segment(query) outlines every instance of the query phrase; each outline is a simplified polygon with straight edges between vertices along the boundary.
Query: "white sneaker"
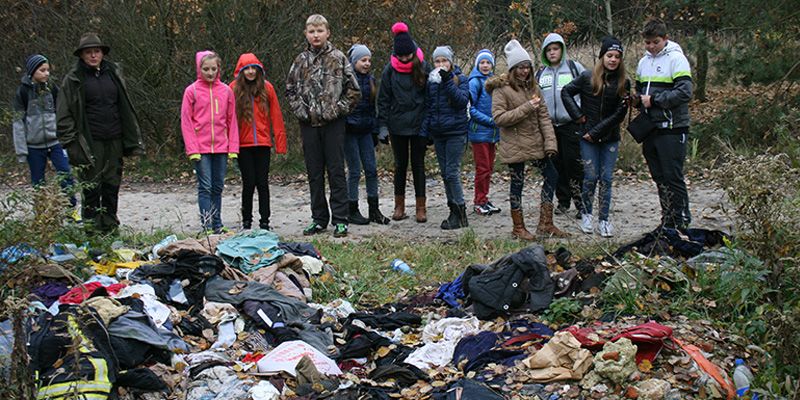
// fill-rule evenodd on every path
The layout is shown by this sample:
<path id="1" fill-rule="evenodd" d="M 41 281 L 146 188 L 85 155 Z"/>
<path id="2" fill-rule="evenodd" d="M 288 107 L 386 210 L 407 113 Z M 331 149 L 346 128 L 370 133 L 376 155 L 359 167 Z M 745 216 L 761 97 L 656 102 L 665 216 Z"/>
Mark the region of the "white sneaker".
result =
<path id="1" fill-rule="evenodd" d="M 593 216 L 590 214 L 583 214 L 582 217 L 582 221 L 580 227 L 583 233 L 588 234 L 592 234 L 594 229 L 593 226 Z"/>
<path id="2" fill-rule="evenodd" d="M 613 226 L 609 221 L 601 220 L 600 222 L 599 220 L 599 225 L 598 229 L 601 236 L 607 238 L 612 237 L 614 236 L 613 227 Z"/>

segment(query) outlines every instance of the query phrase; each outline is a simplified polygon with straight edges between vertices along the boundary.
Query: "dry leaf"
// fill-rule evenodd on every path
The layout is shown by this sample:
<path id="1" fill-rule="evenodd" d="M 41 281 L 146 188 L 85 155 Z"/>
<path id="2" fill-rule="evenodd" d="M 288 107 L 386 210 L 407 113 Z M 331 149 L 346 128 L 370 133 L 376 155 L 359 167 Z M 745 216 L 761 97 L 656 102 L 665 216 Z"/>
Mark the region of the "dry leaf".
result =
<path id="1" fill-rule="evenodd" d="M 638 368 L 640 372 L 644 373 L 648 373 L 652 370 L 653 366 L 650 361 L 645 359 L 640 363 L 638 364 Z"/>

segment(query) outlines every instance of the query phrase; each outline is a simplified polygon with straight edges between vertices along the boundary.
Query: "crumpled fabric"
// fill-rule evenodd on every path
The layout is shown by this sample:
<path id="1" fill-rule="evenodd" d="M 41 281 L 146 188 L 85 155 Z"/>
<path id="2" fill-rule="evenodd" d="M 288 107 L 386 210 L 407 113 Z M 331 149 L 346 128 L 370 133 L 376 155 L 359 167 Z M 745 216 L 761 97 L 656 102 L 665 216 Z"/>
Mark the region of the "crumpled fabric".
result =
<path id="1" fill-rule="evenodd" d="M 98 296 L 86 300 L 83 304 L 94 308 L 97 313 L 105 325 L 108 326 L 113 320 L 129 311 L 130 307 L 122 305 L 117 300 L 106 297 Z"/>
<path id="2" fill-rule="evenodd" d="M 474 335 L 466 336 L 460 340 L 454 350 L 454 355 L 452 360 L 453 364 L 457 366 L 464 360 L 473 360 L 481 354 L 490 350 L 496 346 L 499 339 L 498 335 L 496 333 L 489 331 L 484 331 Z"/>
<path id="3" fill-rule="evenodd" d="M 280 398 L 281 392 L 273 385 L 269 381 L 261 380 L 254 386 L 249 390 L 248 394 L 252 400 L 277 400 Z"/>
<path id="4" fill-rule="evenodd" d="M 219 323 L 231 321 L 235 320 L 240 314 L 232 304 L 212 302 L 208 301 L 201 312 L 201 315 L 207 319 L 211 323 L 215 325 Z"/>
<path id="5" fill-rule="evenodd" d="M 54 282 L 45 283 L 31 291 L 43 304 L 45 306 L 49 308 L 59 297 L 65 294 L 70 290 L 64 282 Z"/>
<path id="6" fill-rule="evenodd" d="M 318 275 L 323 272 L 324 263 L 319 258 L 306 255 L 307 256 L 300 256 L 299 258 L 302 263 L 302 268 L 308 273 L 313 276 Z"/>
<path id="7" fill-rule="evenodd" d="M 505 398 L 496 392 L 485 384 L 471 379 L 463 378 L 458 381 L 451 384 L 445 393 L 441 395 L 435 392 L 432 399 L 439 400 L 502 400 Z"/>
<path id="8" fill-rule="evenodd" d="M 99 282 L 91 282 L 89 283 L 83 284 L 76 286 L 64 295 L 60 296 L 58 300 L 60 304 L 80 304 L 85 300 L 93 295 L 96 290 L 103 288 L 111 295 L 115 294 L 124 288 L 126 285 L 117 283 L 105 287 Z"/>
<path id="9" fill-rule="evenodd" d="M 228 264 L 240 270 L 245 273 L 250 273 L 264 267 L 272 264 L 286 252 L 278 248 L 279 239 L 277 234 L 266 230 L 258 229 L 254 229 L 240 233 L 219 243 L 216 249 L 217 254 Z"/>
<path id="10" fill-rule="evenodd" d="M 428 323 L 424 328 L 422 334 L 422 338 L 423 342 L 428 343 L 434 342 L 439 340 L 458 341 L 465 336 L 478 333 L 480 329 L 480 321 L 475 317 L 469 318 L 446 318 L 436 321 Z"/>
<path id="11" fill-rule="evenodd" d="M 590 351 L 581 348 L 581 343 L 570 333 L 562 331 L 556 333 L 553 338 L 532 356 L 522 362 L 533 370 L 528 373 L 533 382 L 550 382 L 562 380 L 580 380 L 592 364 L 592 355 Z"/>
<path id="12" fill-rule="evenodd" d="M 380 313 L 373 314 L 361 312 L 351 313 L 347 318 L 344 325 L 349 325 L 353 320 L 358 320 L 370 327 L 383 330 L 392 330 L 406 326 L 418 326 L 421 322 L 421 317 L 418 315 L 406 312 L 398 311 L 400 312 Z"/>
<path id="13" fill-rule="evenodd" d="M 206 299 L 209 301 L 228 303 L 236 305 L 240 304 L 247 300 L 251 300 L 268 302 L 274 306 L 279 308 L 286 323 L 300 322 L 304 322 L 309 320 L 316 316 L 318 311 L 295 299 L 283 295 L 270 286 L 255 282 L 230 281 L 230 280 L 216 279 L 209 280 L 206 284 L 205 291 Z"/>
<path id="14" fill-rule="evenodd" d="M 302 262 L 295 256 L 291 254 L 286 254 L 279 259 L 275 264 L 263 267 L 250 274 L 250 278 L 255 281 L 272 286 L 282 294 L 292 297 L 304 302 L 309 300 L 311 293 L 311 284 L 303 268 Z"/>
<path id="15" fill-rule="evenodd" d="M 236 373 L 232 368 L 224 366 L 214 366 L 203 371 L 198 374 L 193 381 L 189 383 L 186 394 L 186 400 L 214 400 L 245 399 L 249 398 L 248 394 L 252 386 L 251 382 L 244 380 L 240 380 Z"/>
<path id="16" fill-rule="evenodd" d="M 158 348 L 172 351 L 179 350 L 183 352 L 189 352 L 190 348 L 186 343 L 172 332 L 156 327 L 148 315 L 142 312 L 132 310 L 122 315 L 108 325 L 108 334 L 122 338 L 133 339 L 146 343 Z"/>
<path id="17" fill-rule="evenodd" d="M 429 369 L 448 364 L 452 359 L 456 344 L 455 341 L 442 340 L 436 343 L 428 343 L 412 352 L 405 360 L 405 363 L 409 364 L 421 369 Z"/>
<path id="18" fill-rule="evenodd" d="M 157 249 L 157 255 L 163 259 L 176 259 L 180 253 L 187 252 L 192 252 L 207 255 L 211 255 L 209 248 L 196 239 L 190 238 L 171 242 Z"/>
<path id="19" fill-rule="evenodd" d="M 466 296 L 463 289 L 465 287 L 463 286 L 464 272 L 451 282 L 443 283 L 440 287 L 435 298 L 443 300 L 446 303 L 451 307 L 456 308 L 461 308 L 461 302 L 458 301 L 464 299 Z"/>
<path id="20" fill-rule="evenodd" d="M 304 256 L 310 256 L 318 259 L 322 258 L 320 252 L 310 243 L 288 242 L 279 243 L 279 248 L 287 252 L 299 257 Z"/>
<path id="21" fill-rule="evenodd" d="M 168 301 L 170 287 L 173 281 L 177 279 L 185 283 L 183 290 L 189 304 L 198 306 L 202 303 L 205 290 L 206 281 L 220 273 L 225 267 L 223 262 L 219 257 L 190 251 L 180 250 L 174 258 L 162 259 L 163 263 L 152 265 L 144 265 L 131 272 L 129 279 L 134 282 L 150 284 L 155 290 L 156 296 L 163 301 Z"/>
<path id="22" fill-rule="evenodd" d="M 144 284 L 136 284 L 127 287 L 122 290 L 113 297 L 118 298 L 127 298 L 135 295 L 144 303 L 144 312 L 152 319 L 156 326 L 161 327 L 169 320 L 172 311 L 164 304 L 159 301 L 155 294 L 155 289 L 151 286 Z"/>
<path id="23" fill-rule="evenodd" d="M 335 320 L 347 318 L 351 314 L 355 313 L 357 311 L 350 302 L 346 300 L 342 299 L 336 299 L 325 305 L 313 304 L 309 304 L 309 306 L 320 309 L 322 309 L 325 314 L 334 318 Z"/>

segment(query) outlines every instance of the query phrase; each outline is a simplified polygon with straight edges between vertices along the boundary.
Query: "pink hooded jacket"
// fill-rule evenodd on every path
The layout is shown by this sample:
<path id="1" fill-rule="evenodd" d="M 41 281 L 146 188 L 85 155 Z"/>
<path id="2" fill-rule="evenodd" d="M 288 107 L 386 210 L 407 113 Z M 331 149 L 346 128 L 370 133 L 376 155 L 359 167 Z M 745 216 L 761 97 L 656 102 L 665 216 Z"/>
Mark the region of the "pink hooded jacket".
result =
<path id="1" fill-rule="evenodd" d="M 181 110 L 181 128 L 187 155 L 198 154 L 239 153 L 239 135 L 235 109 L 235 98 L 233 92 L 228 86 L 221 82 L 219 71 L 212 84 L 203 80 L 201 73 L 201 59 L 212 51 L 199 51 L 196 55 L 197 80 L 186 88 L 184 92 Z"/>

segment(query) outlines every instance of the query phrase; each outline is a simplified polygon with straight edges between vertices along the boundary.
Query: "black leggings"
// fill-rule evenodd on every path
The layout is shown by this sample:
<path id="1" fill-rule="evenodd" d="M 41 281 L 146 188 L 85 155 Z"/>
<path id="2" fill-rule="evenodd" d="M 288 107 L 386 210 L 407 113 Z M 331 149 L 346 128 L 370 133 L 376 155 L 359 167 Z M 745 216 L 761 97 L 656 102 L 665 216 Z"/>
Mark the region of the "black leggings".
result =
<path id="1" fill-rule="evenodd" d="M 410 136 L 391 134 L 391 143 L 394 155 L 395 166 L 394 183 L 394 194 L 397 196 L 404 196 L 405 192 L 407 171 L 410 152 L 410 157 L 415 194 L 416 197 L 426 197 L 425 176 L 425 170 L 424 161 L 427 142 L 427 138 L 416 135 Z"/>
<path id="2" fill-rule="evenodd" d="M 269 175 L 270 165 L 270 152 L 271 148 L 266 146 L 257 146 L 253 147 L 241 147 L 238 157 L 238 163 L 242 178 L 242 208 L 241 208 L 243 224 L 248 225 L 252 223 L 253 200 L 255 189 L 258 188 L 258 194 L 260 221 L 260 226 L 265 227 L 269 225 L 270 211 Z"/>

